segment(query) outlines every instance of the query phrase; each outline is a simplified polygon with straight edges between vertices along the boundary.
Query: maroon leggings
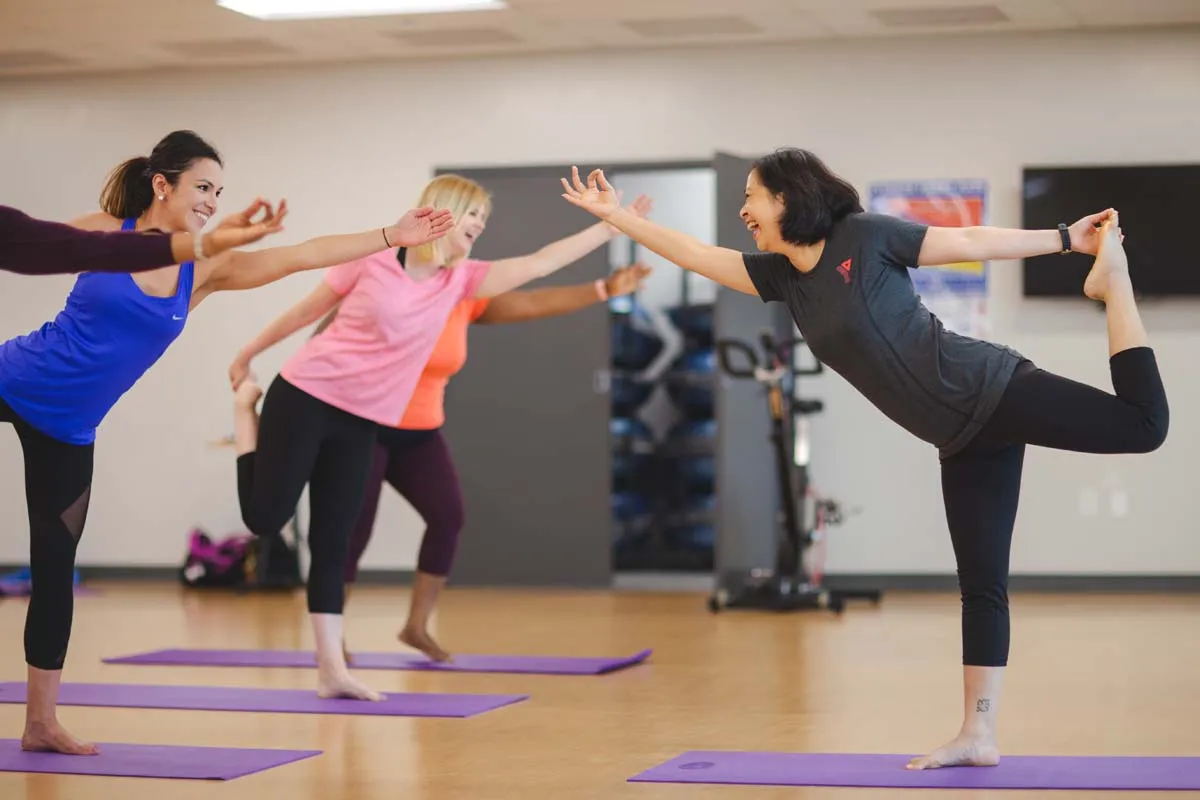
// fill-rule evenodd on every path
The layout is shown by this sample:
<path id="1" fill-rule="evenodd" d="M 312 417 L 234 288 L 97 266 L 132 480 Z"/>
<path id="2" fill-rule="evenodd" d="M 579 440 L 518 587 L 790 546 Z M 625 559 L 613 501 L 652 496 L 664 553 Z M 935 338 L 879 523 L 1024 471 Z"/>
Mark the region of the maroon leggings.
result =
<path id="1" fill-rule="evenodd" d="M 456 552 L 459 535 L 464 523 L 464 510 L 459 480 L 450 452 L 439 430 L 409 430 L 380 428 L 370 475 L 357 522 L 351 536 L 344 574 L 346 583 L 353 583 L 357 577 L 358 564 L 371 538 L 383 484 L 385 480 L 408 501 L 423 518 L 427 526 L 418 555 L 418 571 L 437 576 L 448 576 Z"/>

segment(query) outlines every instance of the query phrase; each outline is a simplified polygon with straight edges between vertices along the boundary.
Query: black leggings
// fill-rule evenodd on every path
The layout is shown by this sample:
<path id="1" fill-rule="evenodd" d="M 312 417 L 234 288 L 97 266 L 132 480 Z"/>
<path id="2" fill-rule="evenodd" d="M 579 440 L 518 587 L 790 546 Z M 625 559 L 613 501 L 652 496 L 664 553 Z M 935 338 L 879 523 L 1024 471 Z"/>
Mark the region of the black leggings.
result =
<path id="1" fill-rule="evenodd" d="M 1025 445 L 1031 445 L 1085 453 L 1148 453 L 1163 444 L 1169 427 L 1168 404 L 1153 350 L 1145 346 L 1122 351 L 1109 358 L 1114 394 L 1043 371 L 1027 361 L 1019 366 L 993 416 L 963 451 L 941 461 L 942 485 L 947 518 L 956 560 L 962 603 L 963 664 L 976 666 L 1004 666 L 1007 662 L 1010 637 L 1007 588 L 1010 547 L 1018 504 Z"/>
<path id="2" fill-rule="evenodd" d="M 294 514 L 306 483 L 309 487 L 310 513 L 308 540 L 311 555 L 307 589 L 309 613 L 342 614 L 345 598 L 343 572 L 349 538 L 358 517 L 370 469 L 377 430 L 375 423 L 331 406 L 277 376 L 264 397 L 260 421 L 257 450 L 239 457 L 237 465 L 239 498 L 243 520 L 252 533 L 261 538 L 277 537 Z"/>
<path id="3" fill-rule="evenodd" d="M 27 664 L 41 670 L 61 670 L 65 662 L 73 619 L 74 584 L 73 579 L 77 545 L 84 528 L 89 504 L 93 469 L 94 445 L 72 445 L 52 438 L 36 430 L 17 415 L 6 402 L 0 399 L 0 421 L 13 423 L 24 454 L 26 498 L 30 532 L 31 593 L 24 632 L 24 645 Z"/>

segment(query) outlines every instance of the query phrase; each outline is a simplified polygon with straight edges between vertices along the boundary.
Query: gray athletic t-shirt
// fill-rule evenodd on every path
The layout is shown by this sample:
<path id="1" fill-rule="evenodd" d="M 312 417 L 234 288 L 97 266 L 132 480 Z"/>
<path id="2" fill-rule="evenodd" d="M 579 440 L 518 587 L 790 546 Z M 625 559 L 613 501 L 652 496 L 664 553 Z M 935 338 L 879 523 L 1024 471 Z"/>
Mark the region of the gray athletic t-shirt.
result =
<path id="1" fill-rule="evenodd" d="M 843 377 L 882 412 L 911 433 L 937 447 L 941 458 L 952 456 L 967 444 L 994 410 L 1022 356 L 1014 350 L 947 331 L 938 318 L 921 303 L 906 267 L 915 266 L 928 227 L 887 215 L 856 212 L 834 225 L 815 269 L 803 274 L 783 254 L 746 252 L 743 257 L 749 275 L 763 301 L 785 303 L 814 356 Z"/>

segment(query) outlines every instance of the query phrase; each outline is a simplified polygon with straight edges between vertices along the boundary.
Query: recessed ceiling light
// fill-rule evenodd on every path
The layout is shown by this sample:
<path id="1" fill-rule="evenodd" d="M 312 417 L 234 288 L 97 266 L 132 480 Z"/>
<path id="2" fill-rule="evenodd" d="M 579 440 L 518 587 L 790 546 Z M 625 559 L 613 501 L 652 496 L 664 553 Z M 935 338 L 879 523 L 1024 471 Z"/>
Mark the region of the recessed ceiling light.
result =
<path id="1" fill-rule="evenodd" d="M 461 12 L 506 9 L 508 4 L 503 0 L 216 0 L 219 6 L 249 16 L 265 20 L 305 19 Z"/>

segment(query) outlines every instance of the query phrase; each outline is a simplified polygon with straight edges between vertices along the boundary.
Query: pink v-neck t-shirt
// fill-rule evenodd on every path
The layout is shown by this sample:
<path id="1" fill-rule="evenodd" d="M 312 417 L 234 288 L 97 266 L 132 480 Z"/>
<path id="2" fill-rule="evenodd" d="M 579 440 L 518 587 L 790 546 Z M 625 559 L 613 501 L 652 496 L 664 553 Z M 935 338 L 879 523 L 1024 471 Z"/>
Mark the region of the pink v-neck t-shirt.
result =
<path id="1" fill-rule="evenodd" d="M 394 249 L 330 268 L 323 281 L 343 299 L 334 321 L 319 336 L 311 337 L 281 370 L 280 376 L 312 396 L 349 413 L 391 427 L 402 418 L 416 386 L 452 310 L 462 301 L 473 297 L 492 264 L 482 261 L 466 259 L 423 280 L 413 280 L 398 261 Z"/>

